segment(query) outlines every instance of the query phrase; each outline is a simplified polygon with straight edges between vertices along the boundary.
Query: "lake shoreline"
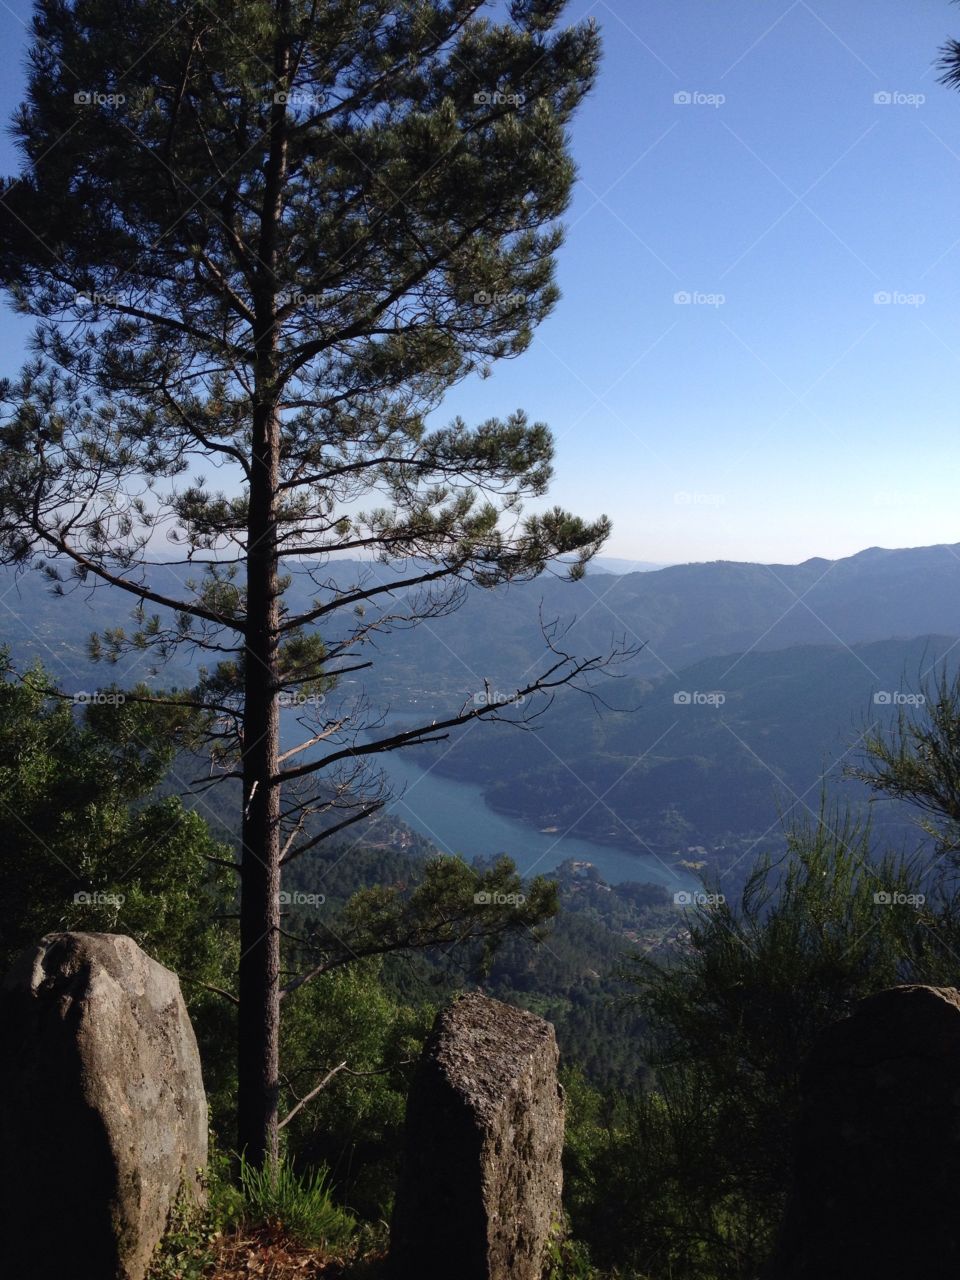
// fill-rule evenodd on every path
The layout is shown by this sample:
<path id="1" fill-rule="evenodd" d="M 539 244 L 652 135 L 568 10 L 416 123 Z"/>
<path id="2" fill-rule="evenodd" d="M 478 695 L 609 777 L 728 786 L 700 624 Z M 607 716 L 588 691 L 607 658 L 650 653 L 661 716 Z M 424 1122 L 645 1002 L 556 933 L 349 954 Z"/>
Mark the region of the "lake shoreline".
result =
<path id="1" fill-rule="evenodd" d="M 439 772 L 435 766 L 425 770 L 412 756 L 391 752 L 378 762 L 397 794 L 388 809 L 428 838 L 444 853 L 460 853 L 467 858 L 505 853 L 513 858 L 523 876 L 546 874 L 569 859 L 592 863 L 607 883 L 657 883 L 674 892 L 700 888 L 700 881 L 690 870 L 656 854 L 593 838 L 539 830 L 520 817 L 503 812 L 488 802 L 480 783 L 467 783 Z"/>

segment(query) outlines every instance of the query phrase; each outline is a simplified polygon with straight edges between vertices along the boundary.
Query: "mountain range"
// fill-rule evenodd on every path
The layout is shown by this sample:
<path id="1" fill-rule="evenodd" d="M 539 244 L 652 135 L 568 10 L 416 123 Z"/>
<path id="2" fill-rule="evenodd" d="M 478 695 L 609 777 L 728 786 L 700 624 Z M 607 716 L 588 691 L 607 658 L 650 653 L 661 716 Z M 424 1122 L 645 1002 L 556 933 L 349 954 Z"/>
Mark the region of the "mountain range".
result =
<path id="1" fill-rule="evenodd" d="M 533 581 L 489 590 L 469 589 L 459 610 L 377 640 L 372 670 L 350 679 L 390 716 L 431 718 L 489 687 L 510 692 L 551 660 L 542 630 L 556 620 L 564 649 L 585 656 L 604 653 L 619 640 L 637 651 L 616 673 L 621 679 L 596 685 L 608 709 L 565 689 L 532 733 L 478 724 L 422 761 L 450 777 L 481 783 L 492 806 L 534 824 L 621 843 L 641 841 L 657 850 L 693 849 L 721 860 L 777 829 L 779 818 L 806 818 L 817 808 L 823 778 L 834 795 L 864 800 L 867 793 L 842 779 L 843 765 L 855 759 L 864 730 L 883 725 L 921 693 L 924 679 L 942 664 L 952 675 L 960 653 L 960 544 L 896 550 L 873 548 L 841 560 L 812 559 L 793 566 L 716 561 L 621 574 L 599 572 L 573 583 L 548 573 Z M 0 637 L 19 666 L 39 658 L 70 692 L 144 678 L 150 660 L 135 654 L 114 669 L 90 662 L 85 646 L 89 633 L 128 620 L 131 602 L 109 588 L 77 586 L 58 598 L 40 574 L 0 571 Z M 332 561 L 325 571 L 331 595 L 357 579 L 384 579 L 392 570 L 367 562 Z M 158 685 L 187 685 L 196 665 L 185 652 L 153 678 Z M 290 607 L 298 610 L 322 592 L 293 561 Z M 904 814 L 882 804 L 874 807 L 880 827 L 905 839 Z M 168 589 L 178 589 L 189 570 L 157 567 Z"/>
<path id="2" fill-rule="evenodd" d="M 370 690 L 406 700 L 413 691 L 443 701 L 448 695 L 482 688 L 486 678 L 507 689 L 523 671 L 533 670 L 546 653 L 540 623 L 558 620 L 566 627 L 565 645 L 581 654 L 604 653 L 617 637 L 642 648 L 629 672 L 634 676 L 668 675 L 707 657 L 812 645 L 857 645 L 890 638 L 960 635 L 960 544 L 896 550 L 872 548 L 840 560 L 811 559 L 794 566 L 720 561 L 618 575 L 603 572 L 572 583 L 549 572 L 532 581 L 489 590 L 468 589 L 462 608 L 378 642 Z M 65 597 L 54 596 L 46 579 L 32 571 L 18 575 L 5 568 L 0 571 L 0 635 L 18 661 L 38 655 L 70 689 L 110 679 L 110 672 L 87 661 L 86 640 L 91 631 L 128 622 L 132 600 L 111 588 L 72 586 Z M 361 577 L 385 580 L 392 571 L 374 563 L 339 560 L 326 567 L 330 594 Z M 297 562 L 291 562 L 290 608 L 300 608 L 320 593 Z M 169 684 L 188 680 L 192 661 L 183 654 L 160 678 Z M 192 570 L 158 567 L 154 572 L 163 586 L 176 590 Z M 121 680 L 143 676 L 149 661 L 139 656 L 112 673 Z"/>

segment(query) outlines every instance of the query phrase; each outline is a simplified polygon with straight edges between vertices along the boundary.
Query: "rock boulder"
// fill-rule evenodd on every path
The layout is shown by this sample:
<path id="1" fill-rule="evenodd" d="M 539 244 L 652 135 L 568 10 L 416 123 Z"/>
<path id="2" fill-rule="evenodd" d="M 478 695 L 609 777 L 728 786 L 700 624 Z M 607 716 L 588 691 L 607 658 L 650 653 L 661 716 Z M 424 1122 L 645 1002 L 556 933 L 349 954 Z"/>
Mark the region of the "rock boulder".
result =
<path id="1" fill-rule="evenodd" d="M 469 994 L 440 1013 L 424 1051 L 408 1099 L 405 1149 L 391 1232 L 391 1269 L 400 1280 L 540 1280 L 548 1235 L 560 1218 L 564 1105 L 557 1077 L 558 1052 L 553 1027 L 541 1018 L 479 994 Z"/>
<path id="2" fill-rule="evenodd" d="M 81 1274 L 96 1280 L 142 1280 L 179 1192 L 201 1195 L 198 1174 L 207 1158 L 207 1111 L 196 1041 L 176 975 L 148 957 L 129 937 L 106 934 L 63 933 L 50 935 L 21 955 L 0 987 L 0 1216 L 4 1276 L 11 1280 L 52 1280 Z"/>
<path id="3" fill-rule="evenodd" d="M 960 991 L 916 985 L 893 988 L 861 1001 L 850 1015 L 826 1029 L 811 1053 L 802 1073 L 800 1119 L 796 1130 L 794 1183 L 769 1280 L 822 1280 L 831 1276 L 939 1280 L 960 1274 Z"/>

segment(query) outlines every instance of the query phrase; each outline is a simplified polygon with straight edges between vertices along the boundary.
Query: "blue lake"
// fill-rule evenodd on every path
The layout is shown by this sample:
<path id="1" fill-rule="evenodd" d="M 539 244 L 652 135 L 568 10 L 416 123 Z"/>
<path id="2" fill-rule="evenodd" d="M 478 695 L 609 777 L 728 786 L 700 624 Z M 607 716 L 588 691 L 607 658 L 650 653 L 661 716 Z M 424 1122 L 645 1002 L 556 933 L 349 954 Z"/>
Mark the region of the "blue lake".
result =
<path id="1" fill-rule="evenodd" d="M 606 881 L 612 884 L 629 881 L 661 884 L 673 891 L 700 887 L 692 873 L 672 866 L 648 853 L 597 843 L 574 836 L 541 832 L 517 820 L 497 813 L 486 804 L 480 786 L 446 778 L 399 752 L 385 754 L 377 760 L 398 796 L 388 808 L 407 824 L 427 836 L 443 852 L 461 854 L 467 858 L 505 853 L 512 857 L 523 875 L 546 873 L 570 857 L 592 862 Z"/>

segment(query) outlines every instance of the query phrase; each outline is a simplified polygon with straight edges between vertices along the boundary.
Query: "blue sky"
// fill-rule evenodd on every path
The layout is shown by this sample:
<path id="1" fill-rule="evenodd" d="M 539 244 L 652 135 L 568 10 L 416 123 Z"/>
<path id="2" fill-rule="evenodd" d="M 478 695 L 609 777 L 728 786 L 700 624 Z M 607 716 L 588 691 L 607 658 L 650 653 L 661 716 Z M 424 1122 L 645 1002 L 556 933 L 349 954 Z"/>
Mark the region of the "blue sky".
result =
<path id="1" fill-rule="evenodd" d="M 553 499 L 587 516 L 607 511 L 615 525 L 609 555 L 661 562 L 726 558 L 787 562 L 850 554 L 865 547 L 960 542 L 960 95 L 938 85 L 933 63 L 944 38 L 960 34 L 960 11 L 945 0 L 675 0 L 570 0 L 569 17 L 595 16 L 604 31 L 606 56 L 599 85 L 581 113 L 572 138 L 581 174 L 558 267 L 563 299 L 525 356 L 455 390 L 442 412 L 475 421 L 522 406 L 551 425 L 559 441 Z M 20 97 L 28 4 L 0 2 L 0 113 L 7 119 Z M 27 327 L 7 313 L 0 316 L 1 372 L 16 371 Z M 3 171 L 16 169 L 16 155 L 6 136 L 0 142 Z"/>

